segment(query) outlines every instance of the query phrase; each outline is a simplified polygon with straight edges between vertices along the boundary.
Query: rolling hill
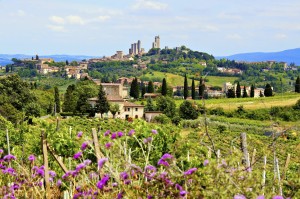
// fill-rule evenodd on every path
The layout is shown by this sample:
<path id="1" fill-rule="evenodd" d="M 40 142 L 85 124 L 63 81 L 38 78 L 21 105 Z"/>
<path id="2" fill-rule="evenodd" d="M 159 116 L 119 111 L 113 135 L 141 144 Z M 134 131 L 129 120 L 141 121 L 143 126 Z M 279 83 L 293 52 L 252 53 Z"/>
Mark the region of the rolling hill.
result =
<path id="1" fill-rule="evenodd" d="M 293 62 L 294 63 L 299 66 L 300 66 L 300 48 L 295 48 L 297 49 L 291 49 L 278 52 L 272 52 L 266 53 L 262 52 L 244 53 L 227 56 L 217 56 L 217 58 L 226 58 L 230 60 L 241 61 L 251 62 L 264 61 L 271 61 L 269 60 L 280 62 L 286 62 L 289 64 Z"/>

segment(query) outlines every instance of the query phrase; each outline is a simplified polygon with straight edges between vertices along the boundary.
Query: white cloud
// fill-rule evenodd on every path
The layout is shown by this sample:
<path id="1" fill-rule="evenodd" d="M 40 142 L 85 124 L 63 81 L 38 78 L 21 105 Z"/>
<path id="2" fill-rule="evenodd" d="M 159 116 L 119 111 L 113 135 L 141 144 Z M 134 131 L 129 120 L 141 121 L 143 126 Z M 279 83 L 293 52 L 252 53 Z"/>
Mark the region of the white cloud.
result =
<path id="1" fill-rule="evenodd" d="M 91 20 L 92 21 L 100 21 L 101 22 L 109 20 L 111 17 L 107 15 L 103 15 L 105 16 L 99 16 Z"/>
<path id="2" fill-rule="evenodd" d="M 242 39 L 242 36 L 238 35 L 240 34 L 235 33 L 233 34 L 231 34 L 227 35 L 227 38 L 233 40 L 238 40 Z"/>
<path id="3" fill-rule="evenodd" d="M 279 33 L 281 34 L 276 34 L 275 37 L 275 39 L 282 40 L 287 38 L 288 36 L 285 34 Z"/>
<path id="4" fill-rule="evenodd" d="M 25 11 L 23 10 L 17 10 L 16 12 L 9 14 L 12 16 L 22 17 L 26 15 Z"/>
<path id="5" fill-rule="evenodd" d="M 66 28 L 65 30 L 64 26 L 54 25 L 47 25 L 47 28 L 55 32 L 66 32 Z"/>
<path id="6" fill-rule="evenodd" d="M 65 24 L 65 19 L 61 17 L 57 16 L 51 16 L 50 19 L 51 21 L 57 24 Z"/>
<path id="7" fill-rule="evenodd" d="M 165 10 L 168 6 L 167 4 L 154 1 L 146 0 L 137 0 L 135 4 L 131 7 L 136 10 L 143 9 L 160 10 Z"/>
<path id="8" fill-rule="evenodd" d="M 68 23 L 76 25 L 84 25 L 85 23 L 85 22 L 80 16 L 70 15 L 71 16 L 67 16 L 66 19 L 68 22 Z"/>

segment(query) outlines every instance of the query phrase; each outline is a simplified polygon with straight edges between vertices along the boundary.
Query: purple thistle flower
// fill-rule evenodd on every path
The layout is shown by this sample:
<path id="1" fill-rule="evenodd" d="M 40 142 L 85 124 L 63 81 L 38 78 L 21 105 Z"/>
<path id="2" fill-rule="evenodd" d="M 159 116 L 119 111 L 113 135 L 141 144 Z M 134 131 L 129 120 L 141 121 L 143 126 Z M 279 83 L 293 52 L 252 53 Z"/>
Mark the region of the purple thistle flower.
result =
<path id="1" fill-rule="evenodd" d="M 62 182 L 59 178 L 59 181 L 58 179 L 56 184 L 59 188 L 61 186 Z"/>
<path id="2" fill-rule="evenodd" d="M 264 195 L 261 195 L 256 198 L 257 199 L 265 199 Z"/>
<path id="3" fill-rule="evenodd" d="M 168 167 L 170 166 L 168 162 L 164 160 L 160 159 L 158 162 L 158 165 L 162 165 Z"/>
<path id="4" fill-rule="evenodd" d="M 83 134 L 83 132 L 82 131 L 78 132 L 77 137 L 77 138 L 81 138 Z"/>
<path id="5" fill-rule="evenodd" d="M 10 154 L 9 154 L 5 156 L 4 156 L 3 160 L 7 162 L 11 162 L 9 161 L 14 160 L 16 159 L 16 157 Z"/>
<path id="6" fill-rule="evenodd" d="M 110 130 L 107 130 L 104 134 L 104 136 L 108 136 L 110 134 Z"/>
<path id="7" fill-rule="evenodd" d="M 108 161 L 108 158 L 103 158 L 99 160 L 98 165 L 98 169 L 102 169 L 104 164 L 104 163 Z"/>
<path id="8" fill-rule="evenodd" d="M 247 198 L 243 195 L 239 194 L 240 195 L 236 195 L 235 194 L 234 199 L 245 199 Z"/>
<path id="9" fill-rule="evenodd" d="M 93 180 L 93 179 L 97 179 L 98 178 L 98 174 L 96 172 L 92 172 L 89 174 L 89 178 Z"/>
<path id="10" fill-rule="evenodd" d="M 118 199 L 122 199 L 123 197 L 123 192 L 119 192 L 121 193 L 118 193 L 117 198 Z"/>
<path id="11" fill-rule="evenodd" d="M 84 163 L 80 163 L 80 164 L 76 166 L 76 171 L 80 171 L 82 169 L 86 167 L 86 165 Z"/>
<path id="12" fill-rule="evenodd" d="M 36 159 L 34 155 L 30 155 L 28 158 L 29 161 L 32 162 Z"/>
<path id="13" fill-rule="evenodd" d="M 176 189 L 181 191 L 182 190 L 183 190 L 182 186 L 178 184 L 175 184 L 175 187 Z"/>
<path id="14" fill-rule="evenodd" d="M 126 179 L 124 182 L 124 184 L 128 185 L 129 183 L 130 185 L 131 181 L 130 179 Z"/>
<path id="15" fill-rule="evenodd" d="M 109 149 L 112 145 L 113 144 L 109 142 L 105 144 L 105 148 Z"/>
<path id="16" fill-rule="evenodd" d="M 188 193 L 184 190 L 183 190 L 181 191 L 180 192 L 180 196 L 183 197 Z"/>
<path id="17" fill-rule="evenodd" d="M 157 171 L 156 167 L 152 166 L 153 165 L 149 165 L 145 167 L 145 171 L 151 170 L 149 171 L 155 171 L 156 172 Z"/>
<path id="18" fill-rule="evenodd" d="M 283 199 L 285 198 L 279 195 L 276 196 L 273 196 L 272 199 Z"/>
<path id="19" fill-rule="evenodd" d="M 2 154 L 4 152 L 3 149 L 0 149 L 0 154 Z"/>
<path id="20" fill-rule="evenodd" d="M 88 142 L 86 141 L 84 142 L 83 142 L 81 146 L 81 150 L 84 151 L 88 146 Z"/>
<path id="21" fill-rule="evenodd" d="M 123 136 L 123 132 L 119 132 L 117 133 L 118 137 L 122 137 Z"/>
<path id="22" fill-rule="evenodd" d="M 87 159 L 88 160 L 84 160 L 84 162 L 83 162 L 86 166 L 90 164 L 91 164 L 91 160 Z"/>
<path id="23" fill-rule="evenodd" d="M 117 133 L 112 133 L 111 138 L 112 140 L 117 138 Z"/>
<path id="24" fill-rule="evenodd" d="M 121 172 L 120 175 L 120 177 L 123 181 L 127 179 L 128 179 L 129 176 L 128 176 L 127 172 L 123 171 L 125 172 Z"/>
<path id="25" fill-rule="evenodd" d="M 132 136 L 135 132 L 136 131 L 132 129 L 132 130 L 129 131 L 128 136 Z"/>
<path id="26" fill-rule="evenodd" d="M 153 196 L 152 195 L 148 195 L 147 198 L 148 199 L 153 199 Z"/>
<path id="27" fill-rule="evenodd" d="M 159 133 L 156 131 L 158 130 L 153 129 L 152 128 L 152 133 L 155 134 Z"/>
<path id="28" fill-rule="evenodd" d="M 164 160 L 168 159 L 172 159 L 173 157 L 173 156 L 167 153 L 165 154 L 160 158 Z"/>
<path id="29" fill-rule="evenodd" d="M 97 187 L 102 190 L 107 183 L 109 179 L 109 175 L 104 175 L 104 177 L 97 183 Z"/>
<path id="30" fill-rule="evenodd" d="M 49 174 L 52 178 L 56 177 L 56 172 L 51 170 L 50 169 Z"/>
<path id="31" fill-rule="evenodd" d="M 79 159 L 82 155 L 82 152 L 80 150 L 78 153 L 74 154 L 73 158 L 75 159 Z"/>
<path id="32" fill-rule="evenodd" d="M 205 161 L 204 159 L 203 165 L 206 166 L 209 164 L 209 160 L 207 158 Z"/>
<path id="33" fill-rule="evenodd" d="M 14 175 L 16 174 L 14 169 L 12 168 L 8 168 L 6 169 L 1 171 L 5 174 L 6 174 L 6 173 L 13 176 Z"/>
<path id="34" fill-rule="evenodd" d="M 146 138 L 143 140 L 145 144 L 146 144 L 152 141 L 152 137 L 147 137 L 149 138 Z"/>
<path id="35" fill-rule="evenodd" d="M 114 182 L 115 183 L 112 183 L 113 188 L 114 187 L 118 186 L 118 183 Z"/>
<path id="36" fill-rule="evenodd" d="M 192 168 L 184 172 L 184 175 L 190 175 L 194 173 L 196 170 L 197 172 L 197 168 Z"/>
<path id="37" fill-rule="evenodd" d="M 73 199 L 79 199 L 82 195 L 82 193 L 77 193 L 73 195 Z"/>

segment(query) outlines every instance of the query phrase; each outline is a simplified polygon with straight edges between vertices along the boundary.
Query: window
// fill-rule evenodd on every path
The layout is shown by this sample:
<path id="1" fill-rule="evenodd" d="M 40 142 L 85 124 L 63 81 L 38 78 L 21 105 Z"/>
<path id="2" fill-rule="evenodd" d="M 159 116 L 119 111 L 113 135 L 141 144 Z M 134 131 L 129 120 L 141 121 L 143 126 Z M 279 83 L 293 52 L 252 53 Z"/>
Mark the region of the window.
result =
<path id="1" fill-rule="evenodd" d="M 127 111 L 130 111 L 130 108 L 127 108 Z"/>
<path id="2" fill-rule="evenodd" d="M 138 111 L 138 108 L 135 108 L 135 111 Z"/>

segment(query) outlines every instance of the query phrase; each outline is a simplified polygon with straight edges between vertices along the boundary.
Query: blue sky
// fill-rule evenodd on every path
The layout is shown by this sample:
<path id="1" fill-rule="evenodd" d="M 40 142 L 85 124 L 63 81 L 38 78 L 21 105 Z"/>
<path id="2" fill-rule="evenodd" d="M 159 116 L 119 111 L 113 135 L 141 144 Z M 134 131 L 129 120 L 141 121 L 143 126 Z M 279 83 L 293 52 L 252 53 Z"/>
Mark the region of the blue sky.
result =
<path id="1" fill-rule="evenodd" d="M 161 46 L 174 47 L 184 45 L 194 50 L 205 52 L 215 55 L 228 55 L 245 52 L 273 52 L 300 47 L 300 1 L 294 0 L 254 0 L 250 1 L 234 0 L 187 0 L 183 1 L 175 0 L 50 0 L 0 0 L 0 54 L 26 54 L 33 55 L 37 53 L 41 55 L 50 54 L 61 54 L 107 56 L 114 54 L 116 50 L 122 50 L 127 53 L 130 45 L 140 39 L 143 47 L 147 50 L 150 48 L 155 36 L 159 35 L 161 39 Z"/>

